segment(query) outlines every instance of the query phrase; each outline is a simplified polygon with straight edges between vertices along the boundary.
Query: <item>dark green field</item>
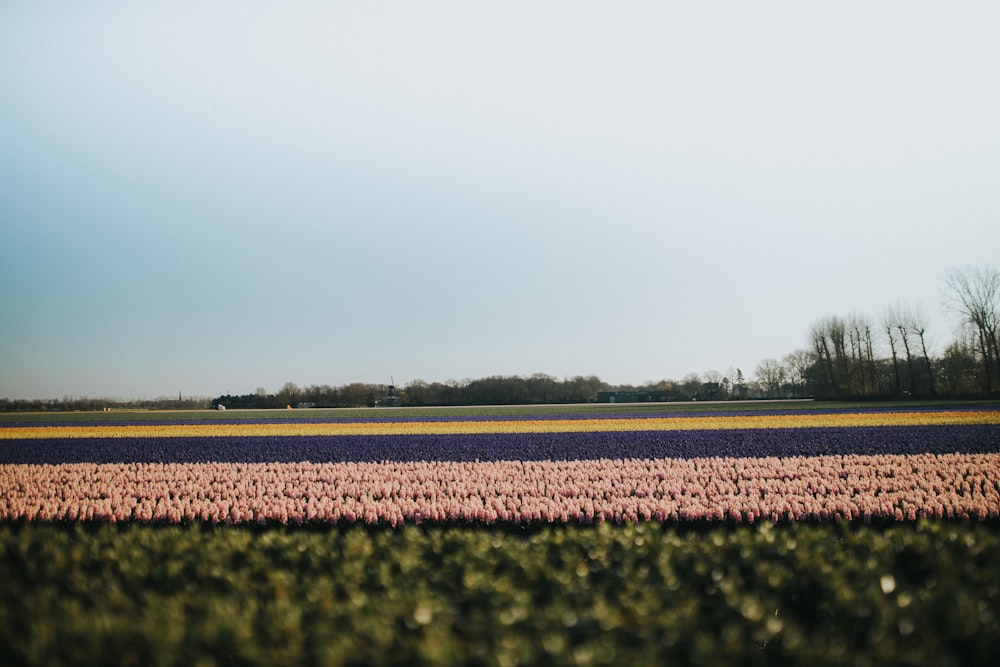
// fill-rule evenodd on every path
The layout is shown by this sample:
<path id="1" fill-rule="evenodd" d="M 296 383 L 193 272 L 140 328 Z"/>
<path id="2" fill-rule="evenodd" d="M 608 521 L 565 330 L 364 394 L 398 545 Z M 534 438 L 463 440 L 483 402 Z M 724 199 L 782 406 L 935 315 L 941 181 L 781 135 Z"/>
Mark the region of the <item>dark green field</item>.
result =
<path id="1" fill-rule="evenodd" d="M 1000 533 L 995 525 L 922 522 L 879 527 L 846 525 L 670 526 L 651 524 L 478 529 L 450 527 L 251 528 L 192 526 L 5 525 L 0 527 L 0 661 L 4 665 L 211 665 L 517 664 L 992 665 L 1000 638 Z"/>

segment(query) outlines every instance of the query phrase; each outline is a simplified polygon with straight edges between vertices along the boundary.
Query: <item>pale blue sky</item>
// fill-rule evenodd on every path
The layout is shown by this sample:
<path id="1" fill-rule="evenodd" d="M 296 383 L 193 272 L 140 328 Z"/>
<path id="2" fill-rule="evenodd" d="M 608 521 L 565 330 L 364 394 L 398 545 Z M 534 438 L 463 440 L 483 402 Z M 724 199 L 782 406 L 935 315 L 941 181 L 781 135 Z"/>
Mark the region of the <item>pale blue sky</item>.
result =
<path id="1" fill-rule="evenodd" d="M 924 308 L 940 345 L 952 340 L 955 322 L 939 306 L 945 270 L 1000 261 L 1000 3 L 596 2 L 262 2 L 40 2 L 0 3 L 0 397 L 218 395 L 317 383 L 440 381 L 503 374 L 597 375 L 612 383 L 636 383 L 740 366 L 748 374 L 759 361 L 807 346 L 810 324 L 827 315 L 860 312 L 875 317 L 897 301 Z"/>

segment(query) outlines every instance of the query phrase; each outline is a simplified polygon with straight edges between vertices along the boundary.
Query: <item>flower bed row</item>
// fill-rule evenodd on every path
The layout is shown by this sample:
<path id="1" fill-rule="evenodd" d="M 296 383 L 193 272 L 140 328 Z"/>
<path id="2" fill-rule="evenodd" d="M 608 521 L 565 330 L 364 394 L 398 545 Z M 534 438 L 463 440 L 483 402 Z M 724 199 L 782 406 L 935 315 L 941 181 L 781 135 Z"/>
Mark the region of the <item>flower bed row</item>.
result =
<path id="1" fill-rule="evenodd" d="M 673 431 L 441 434 L 397 435 L 238 437 L 61 438 L 0 441 L 0 464 L 119 463 L 278 462 L 477 461 L 514 460 L 532 461 L 561 460 L 690 458 L 701 457 L 775 457 L 864 454 L 895 454 L 1000 453 L 1000 427 L 989 425 L 837 427 L 801 429 L 749 429 Z"/>
<path id="2" fill-rule="evenodd" d="M 391 524 L 431 522 L 478 523 L 688 521 L 724 521 L 752 523 L 758 520 L 914 520 L 922 516 L 986 520 L 1000 517 L 1000 454 L 923 454 L 745 458 L 647 459 L 568 461 L 415 462 L 347 463 L 156 463 L 9 465 L 0 466 L 0 520 L 55 521 L 266 523 L 301 524 L 305 522 Z"/>
<path id="3" fill-rule="evenodd" d="M 943 410 L 939 411 L 755 414 L 684 416 L 661 416 L 616 418 L 586 417 L 477 419 L 366 421 L 343 420 L 294 422 L 283 420 L 265 422 L 100 424 L 8 426 L 0 429 L 0 441 L 18 439 L 151 437 L 203 437 L 390 435 L 447 435 L 517 433 L 564 433 L 757 429 L 803 429 L 840 427 L 974 425 L 1000 425 L 1000 410 Z"/>

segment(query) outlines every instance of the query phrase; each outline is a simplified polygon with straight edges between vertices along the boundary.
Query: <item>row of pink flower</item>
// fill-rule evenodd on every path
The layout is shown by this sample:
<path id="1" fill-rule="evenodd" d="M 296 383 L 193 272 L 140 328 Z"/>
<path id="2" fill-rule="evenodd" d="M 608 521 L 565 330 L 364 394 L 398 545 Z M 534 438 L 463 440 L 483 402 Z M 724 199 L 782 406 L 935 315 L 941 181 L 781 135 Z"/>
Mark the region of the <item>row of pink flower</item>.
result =
<path id="1" fill-rule="evenodd" d="M 402 524 L 430 521 L 490 523 L 630 521 L 732 521 L 750 524 L 758 520 L 914 520 L 920 517 L 945 517 L 981 520 L 1000 517 L 1000 454 L 927 454 L 923 455 L 845 455 L 779 458 L 613 459 L 574 461 L 412 462 L 352 463 L 221 463 L 21 464 L 0 466 L 0 520 L 55 521 L 97 520 L 104 521 L 245 523 L 249 522 Z"/>

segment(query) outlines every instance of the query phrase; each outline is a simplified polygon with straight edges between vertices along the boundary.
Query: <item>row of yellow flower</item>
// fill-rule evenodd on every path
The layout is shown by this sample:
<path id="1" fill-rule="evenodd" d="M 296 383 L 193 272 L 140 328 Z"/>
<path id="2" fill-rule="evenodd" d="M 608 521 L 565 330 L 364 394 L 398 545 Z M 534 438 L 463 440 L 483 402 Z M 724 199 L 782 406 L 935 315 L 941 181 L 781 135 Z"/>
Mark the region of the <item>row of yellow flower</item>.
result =
<path id="1" fill-rule="evenodd" d="M 43 425 L 0 428 L 0 439 L 158 437 L 307 436 L 338 435 L 376 435 L 589 432 L 752 429 L 757 428 L 791 428 L 1000 424 L 1000 411 L 914 411 L 819 414 L 779 414 L 679 417 L 485 420 L 346 422 L 297 423 L 293 422 L 267 423 L 206 423 L 101 425 Z"/>

